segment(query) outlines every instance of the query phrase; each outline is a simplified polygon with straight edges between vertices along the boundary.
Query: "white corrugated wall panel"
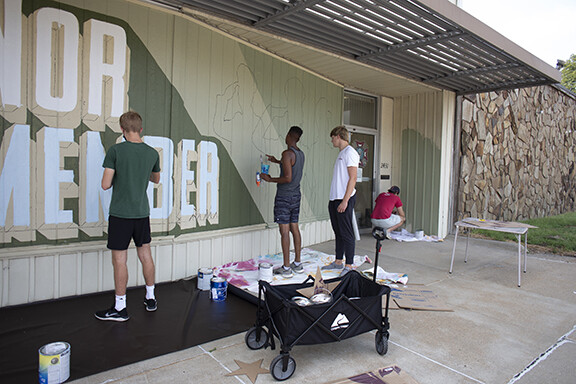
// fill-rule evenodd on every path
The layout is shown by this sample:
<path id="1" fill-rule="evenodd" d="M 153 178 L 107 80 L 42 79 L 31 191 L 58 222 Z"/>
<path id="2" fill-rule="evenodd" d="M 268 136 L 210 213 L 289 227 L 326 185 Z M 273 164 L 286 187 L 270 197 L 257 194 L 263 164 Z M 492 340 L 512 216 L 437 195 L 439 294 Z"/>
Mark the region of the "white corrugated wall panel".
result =
<path id="1" fill-rule="evenodd" d="M 114 290 L 113 266 L 111 260 L 111 252 L 105 248 L 105 241 L 98 244 L 76 244 L 58 247 L 49 247 L 40 248 L 35 252 L 18 250 L 2 260 L 2 272 L 0 279 L 0 303 L 2 307 L 97 292 Z M 267 228 L 246 230 L 235 233 L 227 230 L 216 233 L 202 234 L 206 237 L 184 235 L 180 238 L 153 238 L 151 249 L 156 268 L 156 283 L 173 281 L 197 275 L 198 268 L 213 267 L 235 261 L 247 260 L 257 257 L 281 252 L 280 236 L 277 226 Z M 328 219 L 323 221 L 300 224 L 303 247 L 333 239 L 333 233 Z M 128 249 L 128 287 L 141 286 L 145 283 L 135 247 Z"/>
<path id="2" fill-rule="evenodd" d="M 35 260 L 31 259 L 18 259 L 16 260 L 8 260 L 8 269 L 9 275 L 7 278 L 8 284 L 6 284 L 8 291 L 6 296 L 8 301 L 2 305 L 13 305 L 28 302 L 30 298 L 29 295 L 29 287 L 32 276 L 30 273 L 30 264 Z M 40 300 L 39 298 L 34 300 Z"/>
<path id="3" fill-rule="evenodd" d="M 200 250 L 199 242 L 186 242 L 187 269 L 188 275 L 192 275 L 196 274 L 199 268 L 202 268 L 208 266 L 202 264 L 199 255 L 199 248 Z"/>
<path id="4" fill-rule="evenodd" d="M 172 274 L 172 280 L 178 280 L 186 277 L 191 274 L 187 270 L 187 251 L 186 253 L 187 243 L 182 243 L 180 244 L 175 244 L 173 253 Z"/>
<path id="5" fill-rule="evenodd" d="M 102 270 L 102 280 L 101 287 L 100 291 L 114 290 L 114 282 L 113 273 L 112 258 L 110 250 L 105 250 L 102 255 L 102 261 L 100 265 L 100 269 Z"/>
<path id="6" fill-rule="evenodd" d="M 55 296 L 60 297 L 73 296 L 77 294 L 77 274 L 78 270 L 77 266 L 81 261 L 78 253 L 73 253 L 71 254 L 61 254 L 57 259 L 58 274 L 61 276 L 56 292 Z"/>
<path id="7" fill-rule="evenodd" d="M 156 281 L 173 281 L 172 266 L 174 262 L 173 257 L 173 244 L 160 244 L 162 245 L 152 246 L 153 250 L 152 251 L 154 258 L 156 270 Z M 141 285 L 146 284 L 142 275 L 140 263 L 138 263 L 139 270 L 139 277 L 141 284 L 137 285 Z"/>
<path id="8" fill-rule="evenodd" d="M 229 262 L 225 260 L 228 259 L 228 255 L 224 255 L 224 249 L 222 237 L 212 238 L 211 251 L 212 255 L 211 262 L 210 266 L 222 265 Z"/>
<path id="9" fill-rule="evenodd" d="M 29 282 L 33 283 L 30 288 L 30 296 L 34 297 L 35 300 L 46 300 L 56 298 L 55 283 L 58 277 L 56 274 L 55 260 L 56 256 L 46 256 L 33 259 L 30 259 L 31 265 L 27 262 L 27 267 L 32 266 L 33 270 L 25 274 L 35 278 Z M 12 276 L 25 276 L 23 275 L 14 274 L 13 267 L 12 265 L 10 271 Z"/>
<path id="10" fill-rule="evenodd" d="M 99 276 L 98 272 L 99 268 L 99 252 L 87 252 L 80 255 L 81 262 L 80 275 L 81 281 L 80 290 L 80 294 L 85 294 L 99 291 L 98 290 L 98 282 Z"/>
<path id="11" fill-rule="evenodd" d="M 214 265 L 213 262 L 211 252 L 211 240 L 209 239 L 204 239 L 199 241 L 199 258 L 201 267 L 210 267 Z"/>

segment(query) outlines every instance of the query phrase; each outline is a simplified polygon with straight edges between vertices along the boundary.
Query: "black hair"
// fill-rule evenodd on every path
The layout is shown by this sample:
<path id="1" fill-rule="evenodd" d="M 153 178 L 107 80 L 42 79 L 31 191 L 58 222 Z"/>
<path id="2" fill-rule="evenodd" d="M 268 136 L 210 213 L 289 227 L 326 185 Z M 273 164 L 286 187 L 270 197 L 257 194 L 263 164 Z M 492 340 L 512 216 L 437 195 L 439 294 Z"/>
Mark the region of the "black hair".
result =
<path id="1" fill-rule="evenodd" d="M 297 139 L 299 139 L 303 133 L 303 131 L 300 127 L 296 126 L 293 126 L 289 129 L 288 134 L 292 135 Z"/>

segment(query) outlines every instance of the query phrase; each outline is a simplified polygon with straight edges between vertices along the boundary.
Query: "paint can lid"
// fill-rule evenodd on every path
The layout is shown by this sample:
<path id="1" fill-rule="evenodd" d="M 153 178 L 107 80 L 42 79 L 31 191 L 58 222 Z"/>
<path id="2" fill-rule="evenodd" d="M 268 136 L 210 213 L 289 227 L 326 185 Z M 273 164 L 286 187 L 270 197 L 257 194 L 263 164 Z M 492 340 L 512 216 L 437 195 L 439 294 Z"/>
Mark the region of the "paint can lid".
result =
<path id="1" fill-rule="evenodd" d="M 39 352 L 43 355 L 56 355 L 60 354 L 68 349 L 70 345 L 68 343 L 64 342 L 55 342 L 47 344 L 40 348 Z"/>

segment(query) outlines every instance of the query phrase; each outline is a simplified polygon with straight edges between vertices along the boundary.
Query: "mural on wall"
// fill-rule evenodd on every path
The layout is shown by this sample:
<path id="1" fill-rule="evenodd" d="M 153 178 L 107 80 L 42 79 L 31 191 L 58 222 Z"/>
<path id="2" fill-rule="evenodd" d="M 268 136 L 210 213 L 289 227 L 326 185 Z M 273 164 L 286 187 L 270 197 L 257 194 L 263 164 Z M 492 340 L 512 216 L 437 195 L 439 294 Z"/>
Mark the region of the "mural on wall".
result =
<path id="1" fill-rule="evenodd" d="M 313 102 L 298 109 L 288 103 L 256 101 L 267 96 L 260 88 L 266 83 L 242 62 L 234 63 L 235 74 L 221 76 L 210 84 L 219 91 L 193 108 L 189 105 L 190 91 L 184 98 L 173 80 L 178 74 L 168 74 L 164 63 L 160 63 L 140 37 L 123 18 L 77 8 L 60 2 L 15 0 L 4 0 L 3 5 L 3 27 L 0 37 L 0 102 L 0 247 L 42 244 L 60 244 L 105 238 L 110 192 L 101 190 L 102 163 L 106 149 L 122 139 L 118 118 L 127 109 L 138 111 L 143 117 L 145 142 L 158 150 L 162 167 L 160 184 L 148 186 L 153 233 L 176 235 L 183 233 L 251 225 L 265 222 L 254 193 L 256 164 L 241 160 L 249 154 L 256 158 L 261 153 L 280 150 L 287 126 L 295 121 L 306 126 L 311 109 L 318 108 L 321 122 L 312 121 L 319 126 L 334 119 L 330 109 L 338 109 L 338 97 L 327 103 L 324 94 L 312 96 Z M 288 92 L 287 100 L 297 98 L 293 92 L 305 93 L 298 76 L 278 78 L 283 85 L 282 92 Z M 156 11 L 161 21 L 170 20 L 175 30 L 183 23 Z M 152 14 L 148 8 L 131 4 L 130 9 L 135 13 Z M 247 129 L 245 120 L 249 114 L 260 123 Z M 326 93 L 338 94 L 338 87 L 324 85 Z M 194 98 L 205 97 L 203 87 L 195 89 Z M 216 40 L 215 32 L 200 31 Z M 174 62 L 183 52 L 172 52 Z M 271 187 L 265 198 L 270 201 L 273 192 Z M 192 36 L 200 44 L 204 36 Z M 196 110 L 201 110 L 197 118 L 190 114 Z M 179 68 L 172 62 L 174 73 Z M 286 118 L 291 113 L 299 118 Z M 199 72 L 197 79 L 207 76 Z M 315 156 L 325 156 L 323 150 Z"/>

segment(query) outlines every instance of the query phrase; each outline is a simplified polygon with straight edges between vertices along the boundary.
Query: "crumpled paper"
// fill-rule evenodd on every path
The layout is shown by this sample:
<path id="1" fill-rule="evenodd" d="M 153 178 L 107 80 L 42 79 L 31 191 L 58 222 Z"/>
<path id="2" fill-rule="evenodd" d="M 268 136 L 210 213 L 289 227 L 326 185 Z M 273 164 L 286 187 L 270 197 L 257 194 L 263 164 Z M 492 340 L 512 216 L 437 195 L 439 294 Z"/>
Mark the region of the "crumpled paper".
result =
<path id="1" fill-rule="evenodd" d="M 387 272 L 382 268 L 379 265 L 376 270 L 376 280 L 384 281 L 385 282 L 400 283 L 406 285 L 408 281 L 408 275 L 404 273 L 395 273 Z M 373 278 L 374 270 L 373 268 L 362 271 L 368 278 Z"/>

